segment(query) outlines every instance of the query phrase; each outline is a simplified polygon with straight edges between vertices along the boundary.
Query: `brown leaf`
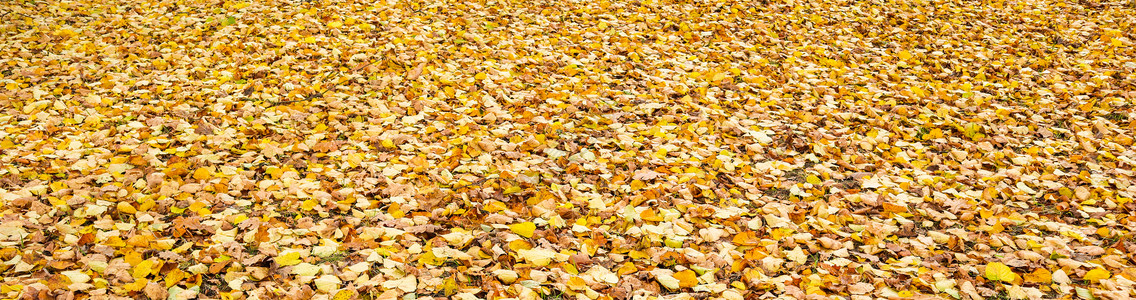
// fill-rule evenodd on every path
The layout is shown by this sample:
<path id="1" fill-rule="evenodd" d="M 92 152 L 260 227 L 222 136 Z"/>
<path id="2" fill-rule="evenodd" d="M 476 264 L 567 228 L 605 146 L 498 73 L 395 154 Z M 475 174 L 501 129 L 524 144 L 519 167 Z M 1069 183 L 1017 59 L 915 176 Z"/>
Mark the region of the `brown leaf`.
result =
<path id="1" fill-rule="evenodd" d="M 656 172 L 652 170 L 648 169 L 640 169 L 635 172 L 632 178 L 638 180 L 649 180 L 654 179 L 660 176 L 663 176 L 664 174 Z"/>
<path id="2" fill-rule="evenodd" d="M 407 74 L 407 79 L 410 80 L 414 80 L 418 78 L 422 73 L 424 68 L 427 64 L 426 62 L 422 62 L 417 65 L 414 69 L 410 70 Z"/>
<path id="3" fill-rule="evenodd" d="M 163 299 L 167 298 L 168 294 L 167 290 L 160 284 L 155 282 L 149 282 L 143 290 L 143 291 L 146 296 L 151 299 Z"/>

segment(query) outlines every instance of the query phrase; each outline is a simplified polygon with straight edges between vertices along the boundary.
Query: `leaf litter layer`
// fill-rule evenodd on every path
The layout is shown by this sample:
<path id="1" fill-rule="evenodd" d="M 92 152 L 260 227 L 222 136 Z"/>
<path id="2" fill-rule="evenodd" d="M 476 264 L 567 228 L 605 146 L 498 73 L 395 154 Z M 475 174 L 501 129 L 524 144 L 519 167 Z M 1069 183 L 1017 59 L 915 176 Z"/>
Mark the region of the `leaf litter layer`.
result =
<path id="1" fill-rule="evenodd" d="M 1134 289 L 1134 130 L 1136 2 L 1128 1 L 352 1 L 25 1 L 0 2 L 0 163 L 0 292 L 4 297 L 297 298 L 626 298 L 650 296 L 740 299 L 781 296 L 799 298 L 1128 298 Z"/>

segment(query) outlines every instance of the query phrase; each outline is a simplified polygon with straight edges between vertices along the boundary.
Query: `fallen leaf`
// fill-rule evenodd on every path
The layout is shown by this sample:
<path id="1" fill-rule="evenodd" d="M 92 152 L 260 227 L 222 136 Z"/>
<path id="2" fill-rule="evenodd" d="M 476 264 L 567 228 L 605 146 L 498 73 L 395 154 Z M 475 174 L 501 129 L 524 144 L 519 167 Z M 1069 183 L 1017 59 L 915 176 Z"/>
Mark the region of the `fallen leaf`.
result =
<path id="1" fill-rule="evenodd" d="M 994 281 L 1011 282 L 1015 280 L 1017 275 L 1009 267 L 1004 264 L 997 262 L 986 264 L 985 277 L 989 280 Z"/>
<path id="2" fill-rule="evenodd" d="M 288 252 L 276 257 L 275 261 L 278 265 L 285 266 L 290 266 L 298 264 L 301 262 L 300 258 L 301 254 L 298 252 Z"/>
<path id="3" fill-rule="evenodd" d="M 528 238 L 532 238 L 534 232 L 537 226 L 532 222 L 524 222 L 516 224 L 509 225 L 510 230 L 519 235 Z"/>
<path id="4" fill-rule="evenodd" d="M 681 288 L 681 281 L 673 276 L 673 271 L 661 269 L 656 269 L 658 270 L 652 271 L 652 273 L 658 282 L 664 287 L 670 290 L 677 290 Z"/>
<path id="5" fill-rule="evenodd" d="M 694 271 L 688 269 L 673 274 L 673 278 L 679 281 L 678 282 L 679 287 L 686 288 L 690 288 L 695 286 L 698 284 L 697 275 Z"/>
<path id="6" fill-rule="evenodd" d="M 1111 277 L 1111 272 L 1102 268 L 1097 267 L 1091 270 L 1086 273 L 1082 278 L 1089 281 L 1096 281 L 1104 279 L 1107 279 Z"/>
<path id="7" fill-rule="evenodd" d="M 537 249 L 525 250 L 526 249 L 517 250 L 518 257 L 538 267 L 546 266 L 550 263 L 557 253 L 557 252 L 551 250 L 540 248 L 535 248 Z"/>

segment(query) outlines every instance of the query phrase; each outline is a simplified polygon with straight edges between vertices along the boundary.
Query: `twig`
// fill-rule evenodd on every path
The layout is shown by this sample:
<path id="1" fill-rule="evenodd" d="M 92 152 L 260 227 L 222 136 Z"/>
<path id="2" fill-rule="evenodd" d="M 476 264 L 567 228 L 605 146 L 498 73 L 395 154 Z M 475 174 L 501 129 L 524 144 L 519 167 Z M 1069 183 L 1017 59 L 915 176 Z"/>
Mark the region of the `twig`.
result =
<path id="1" fill-rule="evenodd" d="M 290 100 L 280 101 L 270 102 L 269 108 L 270 107 L 283 104 L 288 104 L 297 102 L 305 100 L 308 100 L 306 99 L 299 99 L 295 100 Z"/>
<path id="2" fill-rule="evenodd" d="M 320 93 L 319 92 L 317 97 L 321 97 L 327 92 L 333 90 L 343 83 L 346 80 L 337 80 L 336 83 L 329 88 Z M 373 61 L 371 61 L 350 71 L 352 73 L 354 73 L 373 64 Z M 339 72 L 337 72 L 338 76 Z"/>
<path id="3" fill-rule="evenodd" d="M 303 101 L 307 101 L 319 98 L 324 96 L 327 92 L 335 89 L 339 86 L 346 80 L 339 79 L 341 80 L 336 80 L 335 84 L 321 92 L 309 94 L 302 99 L 290 100 L 271 102 L 270 107 L 282 104 L 286 104 L 298 102 Z M 374 63 L 375 62 L 371 61 L 352 70 L 349 72 L 353 73 L 366 67 Z M 336 71 L 336 77 L 343 72 Z M 325 75 L 324 79 L 330 77 L 330 75 Z"/>
<path id="4" fill-rule="evenodd" d="M 343 81 L 341 80 L 337 80 L 335 84 L 332 87 L 325 89 L 322 92 L 314 93 L 306 95 L 305 100 L 310 100 L 315 99 L 321 97 L 327 92 L 334 89 L 335 88 Z M 336 78 L 337 77 L 342 73 L 338 71 L 335 74 Z M 326 80 L 326 78 L 331 76 L 326 76 L 320 81 L 322 81 Z"/>
<path id="5" fill-rule="evenodd" d="M 482 178 L 472 183 L 465 185 L 464 185 L 457 187 L 452 187 L 449 189 L 454 190 L 455 190 L 464 188 L 476 185 L 479 186 L 483 183 L 489 179 L 493 179 L 491 178 Z"/>
<path id="6" fill-rule="evenodd" d="M 1 14 L 0 17 L 4 17 L 8 15 L 9 14 L 14 14 L 22 16 L 26 18 L 30 18 L 34 19 L 34 18 L 28 15 L 19 12 L 11 11 L 7 11 L 9 12 L 5 12 L 2 16 Z"/>

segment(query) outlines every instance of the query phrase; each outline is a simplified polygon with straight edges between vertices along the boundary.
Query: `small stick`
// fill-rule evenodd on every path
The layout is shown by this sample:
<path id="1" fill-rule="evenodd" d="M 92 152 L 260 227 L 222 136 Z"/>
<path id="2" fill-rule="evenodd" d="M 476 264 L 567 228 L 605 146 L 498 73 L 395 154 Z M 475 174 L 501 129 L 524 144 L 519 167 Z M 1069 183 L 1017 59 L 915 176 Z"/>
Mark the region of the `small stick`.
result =
<path id="1" fill-rule="evenodd" d="M 296 102 L 312 100 L 323 96 L 327 92 L 333 90 L 343 83 L 346 80 L 337 80 L 334 85 L 327 89 L 322 92 L 310 94 L 304 97 L 304 99 L 290 100 L 271 102 L 269 107 L 282 104 L 287 104 Z M 349 72 L 353 73 L 364 68 L 373 64 L 373 61 L 367 63 L 352 70 Z M 336 71 L 336 76 L 342 73 L 340 72 Z M 325 76 L 324 79 L 325 79 L 331 76 Z"/>
<path id="2" fill-rule="evenodd" d="M 483 178 L 475 182 L 465 185 L 457 187 L 452 187 L 449 189 L 454 190 L 455 190 L 464 188 L 476 185 L 479 186 L 490 178 Z"/>

